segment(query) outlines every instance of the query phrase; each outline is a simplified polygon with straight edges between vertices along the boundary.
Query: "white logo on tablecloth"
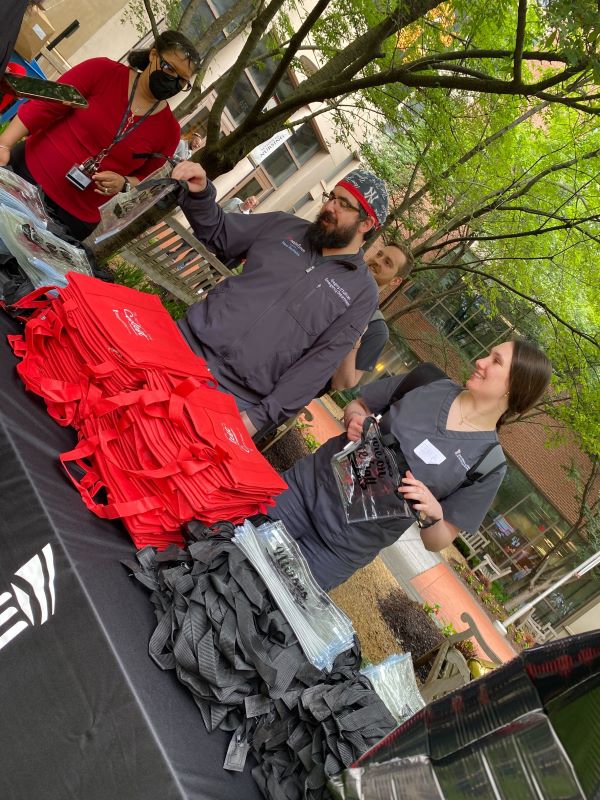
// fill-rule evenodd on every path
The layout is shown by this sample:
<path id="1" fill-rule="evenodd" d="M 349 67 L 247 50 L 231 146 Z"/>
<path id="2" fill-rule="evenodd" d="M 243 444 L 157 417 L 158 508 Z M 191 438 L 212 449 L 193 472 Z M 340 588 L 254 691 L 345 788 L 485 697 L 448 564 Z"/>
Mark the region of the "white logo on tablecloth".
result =
<path id="1" fill-rule="evenodd" d="M 28 627 L 43 624 L 54 614 L 56 601 L 55 592 L 55 571 L 53 554 L 51 544 L 46 544 L 40 552 L 33 557 L 15 572 L 15 583 L 11 582 L 11 591 L 0 593 L 0 651 Z"/>

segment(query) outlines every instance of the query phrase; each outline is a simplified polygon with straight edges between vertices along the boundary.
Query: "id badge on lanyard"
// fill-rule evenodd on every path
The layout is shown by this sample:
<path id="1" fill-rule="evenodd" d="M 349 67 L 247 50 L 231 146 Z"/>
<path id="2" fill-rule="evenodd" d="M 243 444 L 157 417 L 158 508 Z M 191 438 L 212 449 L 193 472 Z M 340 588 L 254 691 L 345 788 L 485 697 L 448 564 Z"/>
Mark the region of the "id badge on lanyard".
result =
<path id="1" fill-rule="evenodd" d="M 156 101 L 153 105 L 141 118 L 134 122 L 134 116 L 131 110 L 134 96 L 140 75 L 138 74 L 134 81 L 128 103 L 113 141 L 95 156 L 89 158 L 79 164 L 74 164 L 65 175 L 66 179 L 79 190 L 83 191 L 91 184 L 94 174 L 98 171 L 100 164 L 113 147 L 120 142 L 143 122 L 157 107 L 160 101 Z"/>

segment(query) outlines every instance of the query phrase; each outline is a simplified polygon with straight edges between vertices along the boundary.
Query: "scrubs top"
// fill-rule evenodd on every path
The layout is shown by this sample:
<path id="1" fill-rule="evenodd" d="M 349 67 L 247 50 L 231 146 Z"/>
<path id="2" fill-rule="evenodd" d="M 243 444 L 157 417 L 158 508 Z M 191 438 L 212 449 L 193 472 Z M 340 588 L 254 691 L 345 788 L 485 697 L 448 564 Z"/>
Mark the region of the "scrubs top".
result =
<path id="1" fill-rule="evenodd" d="M 446 429 L 448 413 L 453 400 L 463 388 L 449 379 L 442 379 L 410 391 L 390 407 L 390 400 L 405 376 L 381 379 L 362 388 L 361 396 L 372 414 L 383 414 L 380 424 L 383 433 L 393 433 L 400 445 L 413 475 L 424 483 L 441 503 L 445 520 L 470 533 L 477 530 L 492 502 L 506 472 L 506 467 L 467 487 L 461 487 L 467 472 L 498 439 L 494 431 L 454 431 Z M 296 539 L 316 579 L 327 590 L 338 585 L 375 557 L 381 549 L 395 542 L 414 520 L 403 518 L 347 523 L 330 462 L 333 455 L 342 450 L 348 440 L 345 433 L 321 445 L 315 454 L 300 461 L 283 475 L 289 487 L 278 499 L 275 508 L 269 510 L 269 516 L 283 521 L 291 535 Z"/>

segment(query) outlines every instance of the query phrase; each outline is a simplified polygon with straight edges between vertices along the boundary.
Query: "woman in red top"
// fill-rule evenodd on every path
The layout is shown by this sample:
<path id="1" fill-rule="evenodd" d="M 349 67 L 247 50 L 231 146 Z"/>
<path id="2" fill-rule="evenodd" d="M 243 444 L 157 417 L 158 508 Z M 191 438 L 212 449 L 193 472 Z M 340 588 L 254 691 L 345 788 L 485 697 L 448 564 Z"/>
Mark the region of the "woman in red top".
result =
<path id="1" fill-rule="evenodd" d="M 76 87 L 88 101 L 88 108 L 81 109 L 41 100 L 31 100 L 21 106 L 17 116 L 0 136 L 0 167 L 9 163 L 15 172 L 43 189 L 49 209 L 76 239 L 84 239 L 100 221 L 99 207 L 115 194 L 129 189 L 162 165 L 165 157 L 133 158 L 136 153 L 151 153 L 172 156 L 180 140 L 180 127 L 166 101 L 181 91 L 189 91 L 200 58 L 188 39 L 177 32 L 167 31 L 159 36 L 152 50 L 130 52 L 129 66 L 104 58 L 89 59 L 68 71 L 58 80 Z"/>

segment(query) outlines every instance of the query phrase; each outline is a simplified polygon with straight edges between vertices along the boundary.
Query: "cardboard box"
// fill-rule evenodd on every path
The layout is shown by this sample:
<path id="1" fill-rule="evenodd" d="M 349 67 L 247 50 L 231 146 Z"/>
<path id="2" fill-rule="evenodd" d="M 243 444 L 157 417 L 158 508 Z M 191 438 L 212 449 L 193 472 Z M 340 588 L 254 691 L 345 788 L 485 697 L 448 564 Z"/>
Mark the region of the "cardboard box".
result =
<path id="1" fill-rule="evenodd" d="M 20 56 L 29 61 L 35 58 L 40 52 L 43 46 L 49 42 L 55 33 L 55 30 L 45 13 L 35 6 L 29 6 L 24 18 L 17 41 L 14 48 Z"/>

